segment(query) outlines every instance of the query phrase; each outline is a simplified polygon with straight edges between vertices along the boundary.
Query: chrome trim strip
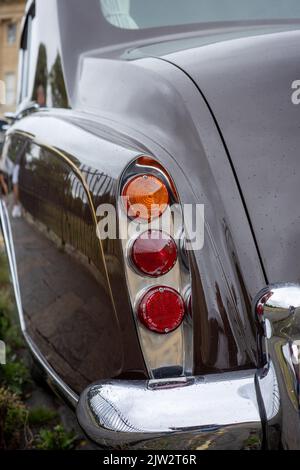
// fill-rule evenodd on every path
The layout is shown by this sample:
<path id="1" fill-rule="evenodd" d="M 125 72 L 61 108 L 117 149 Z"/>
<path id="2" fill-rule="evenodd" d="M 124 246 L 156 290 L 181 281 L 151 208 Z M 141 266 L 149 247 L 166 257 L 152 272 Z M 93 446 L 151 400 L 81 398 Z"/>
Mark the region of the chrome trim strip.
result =
<path id="1" fill-rule="evenodd" d="M 69 402 L 71 406 L 76 407 L 79 399 L 78 395 L 69 388 L 68 385 L 63 382 L 58 375 L 42 355 L 37 347 L 28 334 L 26 328 L 23 310 L 22 306 L 20 290 L 17 271 L 17 267 L 12 234 L 8 213 L 5 202 L 0 198 L 0 221 L 3 233 L 4 241 L 6 247 L 15 297 L 22 333 L 32 353 L 45 371 L 47 375 L 53 383 L 58 392 L 63 395 L 65 399 Z"/>

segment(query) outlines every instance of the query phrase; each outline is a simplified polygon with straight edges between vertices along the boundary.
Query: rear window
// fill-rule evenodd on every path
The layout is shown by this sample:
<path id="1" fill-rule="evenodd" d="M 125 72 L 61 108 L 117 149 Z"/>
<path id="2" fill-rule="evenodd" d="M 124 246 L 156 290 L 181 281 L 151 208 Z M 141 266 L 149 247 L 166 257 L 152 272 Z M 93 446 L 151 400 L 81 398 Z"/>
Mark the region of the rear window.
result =
<path id="1" fill-rule="evenodd" d="M 245 21 L 266 20 L 295 19 L 300 19 L 300 0 L 99 0 L 103 15 L 110 24 L 121 29 L 142 29 L 167 26 L 213 22 Z"/>

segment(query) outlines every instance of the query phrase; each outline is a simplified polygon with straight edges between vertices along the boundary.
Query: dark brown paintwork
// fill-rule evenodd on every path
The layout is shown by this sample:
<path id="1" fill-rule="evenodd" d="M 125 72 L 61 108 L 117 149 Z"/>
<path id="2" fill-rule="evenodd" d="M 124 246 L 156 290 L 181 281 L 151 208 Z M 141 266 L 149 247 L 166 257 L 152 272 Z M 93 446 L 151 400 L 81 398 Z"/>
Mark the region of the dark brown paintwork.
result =
<path id="1" fill-rule="evenodd" d="M 292 83 L 300 77 L 299 54 L 300 31 L 296 25 L 293 31 L 289 30 L 241 38 L 237 37 L 227 41 L 168 55 L 165 58 L 183 69 L 196 83 L 207 100 L 223 135 L 242 191 L 269 282 L 300 282 L 300 268 L 296 260 L 300 249 L 300 236 L 299 185 L 300 163 L 299 155 L 300 143 L 300 117 L 299 106 L 292 103 Z"/>
<path id="2" fill-rule="evenodd" d="M 298 39 L 298 32 L 263 35 L 264 25 L 232 25 L 197 26 L 122 32 L 106 24 L 102 18 L 92 14 L 100 2 L 91 0 L 90 10 L 82 9 L 82 2 L 72 0 L 72 16 L 68 0 L 46 3 L 38 0 L 36 4 L 37 46 L 36 67 L 31 78 L 32 98 L 37 99 L 37 87 L 45 87 L 45 110 L 18 121 L 9 132 L 12 137 L 22 134 L 38 157 L 31 160 L 24 154 L 20 177 L 21 201 L 35 223 L 21 227 L 27 219 L 16 223 L 14 229 L 22 294 L 31 333 L 43 353 L 65 382 L 78 393 L 91 381 L 108 377 L 130 377 L 147 376 L 129 304 L 119 242 L 103 242 L 104 258 L 95 236 L 92 213 L 102 201 L 115 203 L 117 184 L 126 166 L 142 153 L 153 155 L 165 166 L 175 181 L 182 203 L 205 203 L 206 227 L 204 249 L 191 255 L 193 299 L 195 374 L 252 367 L 256 364 L 255 328 L 251 310 L 251 300 L 267 281 L 264 270 L 269 274 L 271 263 L 276 280 L 296 280 L 297 268 L 286 279 L 289 260 L 295 259 L 295 251 L 288 251 L 289 243 L 281 253 L 286 257 L 276 264 L 264 249 L 269 239 L 272 255 L 280 246 L 279 238 L 284 224 L 275 227 L 274 238 L 269 237 L 274 224 L 264 224 L 264 234 L 260 233 L 263 199 L 269 204 L 269 216 L 273 218 L 276 207 L 265 197 L 276 178 L 277 195 L 285 189 L 279 185 L 283 167 L 280 163 L 285 144 L 292 151 L 297 141 L 286 144 L 291 130 L 294 140 L 297 110 L 290 104 L 290 80 L 297 78 L 298 65 L 280 67 L 280 51 L 273 50 L 272 37 L 277 45 L 283 37 L 287 48 Z M 275 93 L 279 100 L 273 99 L 271 79 L 279 68 Z M 294 29 L 290 23 L 268 26 L 276 30 Z M 262 122 L 255 111 L 253 100 L 260 102 Z M 38 306 L 31 300 L 38 290 L 42 305 Z M 82 183 L 84 178 L 91 197 L 89 205 Z M 265 46 L 265 61 L 259 58 L 261 41 Z M 36 275 L 39 263 L 43 265 L 43 280 Z M 267 124 L 266 132 L 256 141 L 257 132 Z M 114 49 L 96 49 L 107 44 L 119 46 Z M 282 199 L 284 210 L 290 194 L 285 185 L 286 200 Z M 58 263 L 62 265 L 58 280 L 54 274 Z M 283 120 L 286 124 L 285 134 L 278 134 Z M 66 277 L 69 293 L 59 280 Z M 296 59 L 296 49 L 291 48 L 290 59 Z M 256 75 L 256 61 L 260 61 L 260 75 Z M 296 170 L 296 164 L 289 163 L 289 171 Z M 254 77 L 262 77 L 258 86 Z M 262 159 L 259 144 L 264 148 Z M 35 250 L 42 243 L 44 250 Z M 237 177 L 231 165 L 232 158 Z"/>
<path id="3" fill-rule="evenodd" d="M 130 310 L 127 306 L 127 320 L 119 303 L 128 304 L 125 287 L 111 304 L 110 291 L 94 220 L 94 207 L 91 208 L 81 177 L 89 184 L 95 201 L 108 200 L 114 191 L 115 181 L 103 173 L 82 163 L 75 173 L 76 167 L 72 160 L 64 160 L 54 151 L 29 141 L 22 157 L 20 171 L 20 198 L 26 214 L 20 221 L 14 221 L 13 228 L 23 306 L 28 332 L 41 352 L 63 380 L 77 393 L 99 377 L 147 376 L 139 349 Z M 118 279 L 122 270 L 115 252 L 115 245 L 106 245 L 106 262 L 114 276 Z M 8 154 L 12 155 L 14 148 L 27 138 L 17 133 L 9 139 Z"/>

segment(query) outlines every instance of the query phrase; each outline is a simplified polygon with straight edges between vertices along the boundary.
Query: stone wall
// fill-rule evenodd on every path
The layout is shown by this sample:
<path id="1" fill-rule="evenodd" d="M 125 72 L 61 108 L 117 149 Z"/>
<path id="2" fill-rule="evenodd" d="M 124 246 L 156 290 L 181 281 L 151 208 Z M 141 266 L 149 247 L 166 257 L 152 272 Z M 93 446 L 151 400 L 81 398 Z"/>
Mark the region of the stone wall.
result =
<path id="1" fill-rule="evenodd" d="M 6 111 L 14 111 L 16 106 L 17 92 L 18 63 L 19 51 L 21 24 L 26 2 L 25 0 L 0 0 L 0 81 L 5 84 L 6 92 L 5 96 L 7 103 L 5 106 L 1 100 L 0 103 L 0 119 Z M 0 99 L 4 97 L 0 95 Z"/>

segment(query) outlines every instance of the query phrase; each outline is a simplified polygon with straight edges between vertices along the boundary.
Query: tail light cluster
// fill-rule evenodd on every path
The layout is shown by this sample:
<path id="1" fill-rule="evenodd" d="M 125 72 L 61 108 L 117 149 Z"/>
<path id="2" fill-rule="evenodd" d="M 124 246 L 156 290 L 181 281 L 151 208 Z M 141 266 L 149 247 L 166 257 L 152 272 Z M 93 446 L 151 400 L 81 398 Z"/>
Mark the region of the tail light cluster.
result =
<path id="1" fill-rule="evenodd" d="M 176 243 L 170 235 L 157 230 L 148 230 L 141 234 L 133 243 L 130 252 L 130 257 L 132 264 L 141 274 L 155 278 L 157 278 L 166 274 L 175 266 L 178 258 L 178 252 Z"/>
<path id="2" fill-rule="evenodd" d="M 142 174 L 134 177 L 127 183 L 123 190 L 122 194 L 126 202 L 127 215 L 132 218 L 136 218 L 150 222 L 155 218 L 161 216 L 168 206 L 169 200 L 169 194 L 166 185 L 156 176 L 149 174 Z"/>
<path id="3" fill-rule="evenodd" d="M 185 307 L 183 299 L 177 291 L 169 287 L 157 286 L 159 287 L 154 287 L 148 290 L 142 298 L 138 306 L 138 312 L 139 320 L 149 329 L 158 333 L 168 333 L 174 330 L 182 323 L 185 313 Z"/>
<path id="4" fill-rule="evenodd" d="M 133 306 L 139 326 L 152 333 L 167 335 L 178 329 L 186 317 L 190 317 L 190 286 L 189 269 L 186 262 L 183 262 L 182 241 L 184 231 L 182 213 L 174 183 L 161 165 L 150 157 L 143 156 L 133 163 L 127 170 L 121 183 L 120 192 L 122 197 L 119 210 L 120 224 L 124 226 L 125 220 L 135 228 L 133 235 L 123 237 L 123 250 L 126 262 L 127 274 L 127 280 Z"/>

